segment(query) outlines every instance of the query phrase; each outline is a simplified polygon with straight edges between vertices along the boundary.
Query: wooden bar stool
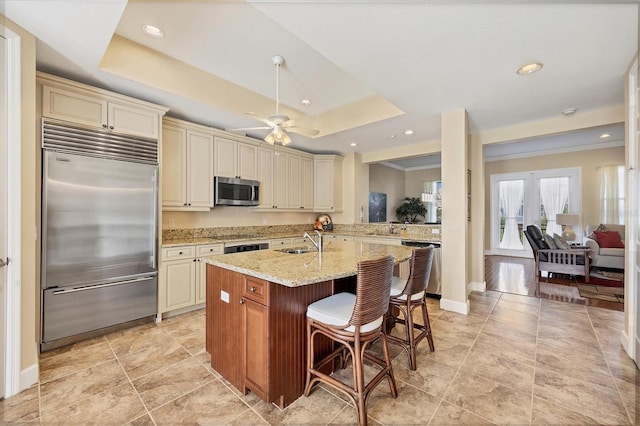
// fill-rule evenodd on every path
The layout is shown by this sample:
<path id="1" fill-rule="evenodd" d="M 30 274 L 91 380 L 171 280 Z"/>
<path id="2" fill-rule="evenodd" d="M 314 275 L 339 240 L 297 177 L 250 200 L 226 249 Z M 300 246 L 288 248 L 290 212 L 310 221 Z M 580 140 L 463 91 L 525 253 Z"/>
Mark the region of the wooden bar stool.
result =
<path id="1" fill-rule="evenodd" d="M 433 245 L 425 248 L 418 248 L 413 251 L 410 261 L 410 270 L 408 278 L 393 277 L 391 286 L 389 311 L 395 308 L 402 313 L 403 319 L 399 316 L 391 316 L 388 311 L 385 318 L 385 325 L 391 328 L 397 323 L 403 324 L 405 328 L 405 339 L 388 334 L 389 341 L 401 346 L 407 351 L 409 359 L 409 366 L 411 370 L 416 370 L 416 346 L 423 338 L 427 336 L 431 352 L 435 350 L 425 299 L 425 292 L 430 275 L 433 258 Z M 424 325 L 413 323 L 413 309 L 421 307 Z M 416 336 L 415 332 L 416 329 L 420 331 Z"/>
<path id="2" fill-rule="evenodd" d="M 392 396 L 397 398 L 397 391 L 387 344 L 386 336 L 382 331 L 383 318 L 388 308 L 394 261 L 392 255 L 379 259 L 358 262 L 356 294 L 340 293 L 320 300 L 308 306 L 307 311 L 307 367 L 306 384 L 304 394 L 308 396 L 314 384 L 323 382 L 346 394 L 353 402 L 356 408 L 358 424 L 367 425 L 366 401 L 369 394 L 384 378 L 388 380 Z M 344 365 L 346 353 L 352 357 L 354 383 L 352 387 L 319 370 L 329 363 L 337 359 Z M 334 351 L 316 363 L 314 359 L 314 339 L 318 334 L 326 336 L 339 344 Z M 363 363 L 365 359 L 374 363 L 381 367 L 381 371 L 365 385 Z M 378 358 L 365 350 L 380 336 L 385 359 Z"/>

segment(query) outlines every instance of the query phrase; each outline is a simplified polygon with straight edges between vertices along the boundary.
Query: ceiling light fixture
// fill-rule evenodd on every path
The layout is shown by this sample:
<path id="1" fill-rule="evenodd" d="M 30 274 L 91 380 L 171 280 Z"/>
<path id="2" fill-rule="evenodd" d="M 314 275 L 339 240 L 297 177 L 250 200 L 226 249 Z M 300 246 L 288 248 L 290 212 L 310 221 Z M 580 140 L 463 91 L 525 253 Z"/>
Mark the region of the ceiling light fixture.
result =
<path id="1" fill-rule="evenodd" d="M 413 135 L 415 132 L 413 130 L 409 129 L 404 131 L 404 135 L 408 135 L 406 136 Z"/>
<path id="2" fill-rule="evenodd" d="M 543 66 L 543 64 L 538 62 L 534 62 L 536 63 L 530 63 L 522 66 L 517 70 L 517 74 L 522 75 L 526 75 L 531 74 L 540 70 Z"/>
<path id="3" fill-rule="evenodd" d="M 609 138 L 611 135 L 607 133 L 604 133 L 600 135 L 600 138 L 603 139 Z"/>
<path id="4" fill-rule="evenodd" d="M 562 114 L 566 116 L 571 115 L 577 112 L 577 108 L 571 107 L 572 108 L 568 108 L 562 111 Z"/>
<path id="5" fill-rule="evenodd" d="M 396 137 L 396 136 L 397 135 L 393 134 L 391 135 L 390 136 L 391 140 L 392 139 Z"/>
<path id="6" fill-rule="evenodd" d="M 302 105 L 307 106 L 311 105 L 312 104 L 311 100 L 307 99 L 304 99 L 301 101 Z"/>
<path id="7" fill-rule="evenodd" d="M 274 145 L 281 146 L 289 144 L 291 140 L 287 133 L 284 130 L 280 124 L 275 124 L 272 130 L 264 139 L 268 144 Z"/>
<path id="8" fill-rule="evenodd" d="M 164 31 L 157 27 L 149 24 L 146 24 L 142 26 L 142 28 L 143 32 L 155 38 L 163 38 L 165 34 L 164 35 Z"/>

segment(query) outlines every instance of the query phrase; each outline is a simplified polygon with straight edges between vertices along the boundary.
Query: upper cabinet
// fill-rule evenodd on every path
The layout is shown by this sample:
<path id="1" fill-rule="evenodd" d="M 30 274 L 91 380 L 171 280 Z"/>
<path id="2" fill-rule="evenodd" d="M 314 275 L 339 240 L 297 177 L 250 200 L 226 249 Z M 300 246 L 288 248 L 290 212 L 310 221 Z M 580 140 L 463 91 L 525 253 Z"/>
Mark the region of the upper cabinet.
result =
<path id="1" fill-rule="evenodd" d="M 218 137 L 215 137 L 214 150 L 214 172 L 215 176 L 221 176 L 254 180 L 258 180 L 258 149 L 256 145 Z"/>
<path id="2" fill-rule="evenodd" d="M 42 85 L 42 116 L 75 123 L 108 131 L 151 139 L 159 140 L 160 120 L 166 110 L 152 104 L 84 85 L 39 73 L 39 81 Z"/>
<path id="3" fill-rule="evenodd" d="M 258 208 L 263 209 L 270 209 L 274 208 L 274 184 L 275 180 L 274 171 L 274 163 L 275 153 L 273 149 L 269 147 L 258 147 L 258 160 L 257 164 L 258 168 L 258 180 L 260 181 L 259 198 L 259 204 Z"/>
<path id="4" fill-rule="evenodd" d="M 260 184 L 260 202 L 259 209 L 278 209 L 287 211 L 298 210 L 312 210 L 314 187 L 313 183 L 314 173 L 313 155 L 304 153 L 299 153 L 294 150 L 281 148 L 277 150 L 269 147 L 260 147 L 258 154 L 258 172 Z"/>
<path id="5" fill-rule="evenodd" d="M 343 158 L 335 155 L 314 155 L 314 210 L 324 212 L 338 212 L 342 211 L 342 166 Z"/>
<path id="6" fill-rule="evenodd" d="M 214 145 L 213 136 L 206 128 L 171 119 L 166 119 L 163 128 L 162 161 L 162 205 L 165 210 L 207 210 L 213 207 L 213 155 Z"/>

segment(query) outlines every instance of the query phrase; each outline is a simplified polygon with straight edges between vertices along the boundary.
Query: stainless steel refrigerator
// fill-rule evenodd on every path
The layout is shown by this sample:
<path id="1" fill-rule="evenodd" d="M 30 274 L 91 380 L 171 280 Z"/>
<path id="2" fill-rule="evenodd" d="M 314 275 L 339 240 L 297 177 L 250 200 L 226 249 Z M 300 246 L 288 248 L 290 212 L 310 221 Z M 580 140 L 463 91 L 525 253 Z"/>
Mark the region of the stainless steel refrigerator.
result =
<path id="1" fill-rule="evenodd" d="M 112 135 L 106 132 L 96 132 L 70 126 L 44 122 L 43 128 L 42 232 L 41 285 L 42 323 L 41 350 L 46 350 L 96 335 L 115 326 L 150 317 L 157 313 L 157 142 Z"/>

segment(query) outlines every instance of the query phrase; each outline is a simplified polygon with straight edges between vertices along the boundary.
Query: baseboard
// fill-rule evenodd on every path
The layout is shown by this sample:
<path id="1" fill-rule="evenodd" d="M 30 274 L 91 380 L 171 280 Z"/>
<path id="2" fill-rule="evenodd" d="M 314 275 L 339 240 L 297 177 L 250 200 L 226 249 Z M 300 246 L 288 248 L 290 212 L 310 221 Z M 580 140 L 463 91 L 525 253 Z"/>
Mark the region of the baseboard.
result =
<path id="1" fill-rule="evenodd" d="M 486 291 L 486 281 L 477 282 L 473 281 L 471 281 L 468 286 L 468 293 L 473 291 L 484 292 Z"/>
<path id="2" fill-rule="evenodd" d="M 20 371 L 20 376 L 19 380 L 20 386 L 20 391 L 27 389 L 37 383 L 39 379 L 39 369 L 38 362 Z"/>
<path id="3" fill-rule="evenodd" d="M 464 302 L 455 301 L 442 298 L 440 301 L 440 308 L 445 310 L 454 312 L 466 315 L 470 312 L 470 304 L 468 299 L 466 303 Z"/>
<path id="4" fill-rule="evenodd" d="M 629 336 L 626 331 L 627 330 L 623 330 L 622 332 L 621 330 L 621 344 L 623 348 L 627 354 L 631 359 L 634 359 L 634 353 L 635 349 L 634 340 L 629 338 Z"/>

